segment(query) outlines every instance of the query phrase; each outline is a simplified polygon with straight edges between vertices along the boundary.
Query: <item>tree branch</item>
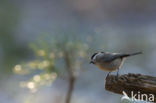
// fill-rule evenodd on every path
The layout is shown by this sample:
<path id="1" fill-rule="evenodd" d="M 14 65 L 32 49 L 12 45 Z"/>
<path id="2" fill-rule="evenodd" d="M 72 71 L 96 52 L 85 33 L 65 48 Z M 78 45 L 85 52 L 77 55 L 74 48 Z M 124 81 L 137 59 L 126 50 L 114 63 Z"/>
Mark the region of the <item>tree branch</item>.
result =
<path id="1" fill-rule="evenodd" d="M 138 99 L 142 99 L 149 101 L 149 100 L 147 100 L 146 96 L 147 94 L 148 98 L 152 95 L 150 94 L 154 95 L 154 102 L 156 102 L 156 77 L 148 76 L 149 75 L 136 74 L 128 73 L 130 74 L 126 74 L 119 76 L 117 79 L 115 75 L 110 75 L 106 77 L 105 89 L 112 92 L 119 94 L 123 94 L 123 91 L 127 93 L 126 94 L 130 97 L 132 97 L 132 90 L 134 95 L 135 94 L 138 96 L 134 96 Z"/>
<path id="2" fill-rule="evenodd" d="M 69 53 L 65 51 L 64 52 L 64 56 L 65 54 L 64 59 L 66 65 L 66 69 L 68 74 L 68 88 L 66 96 L 65 103 L 71 103 L 72 94 L 73 92 L 76 79 L 76 75 L 75 77 L 72 66 L 72 62 L 69 56 Z"/>
<path id="3" fill-rule="evenodd" d="M 74 89 L 76 78 L 74 77 L 70 77 L 68 83 L 69 81 L 68 86 L 68 91 L 67 91 L 65 103 L 70 103 L 71 102 L 72 94 Z"/>

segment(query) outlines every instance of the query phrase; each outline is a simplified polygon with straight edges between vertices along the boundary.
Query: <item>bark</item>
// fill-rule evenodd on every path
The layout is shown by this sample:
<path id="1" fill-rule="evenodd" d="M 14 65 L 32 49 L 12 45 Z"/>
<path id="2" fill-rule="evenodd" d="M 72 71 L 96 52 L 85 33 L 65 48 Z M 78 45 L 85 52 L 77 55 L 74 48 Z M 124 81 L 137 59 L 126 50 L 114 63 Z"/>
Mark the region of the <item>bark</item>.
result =
<path id="1" fill-rule="evenodd" d="M 68 83 L 69 81 L 68 86 L 68 91 L 67 91 L 65 103 L 70 103 L 71 102 L 72 94 L 74 89 L 75 81 L 76 80 L 75 77 L 70 77 Z"/>
<path id="2" fill-rule="evenodd" d="M 143 94 L 147 94 L 149 98 L 152 95 L 150 94 L 154 95 L 154 102 L 156 102 L 156 77 L 148 76 L 149 75 L 135 74 L 128 73 L 130 74 L 126 74 L 119 76 L 117 79 L 116 75 L 110 75 L 106 77 L 105 89 L 112 92 L 119 94 L 122 94 L 123 96 L 123 91 L 127 93 L 126 94 L 130 97 L 132 97 L 132 90 L 134 94 L 137 94 L 136 98 L 139 98 L 140 95 L 140 98 Z M 143 99 L 149 101 L 144 95 L 143 98 Z"/>
<path id="3" fill-rule="evenodd" d="M 66 66 L 66 70 L 68 74 L 68 88 L 65 100 L 65 103 L 71 103 L 72 95 L 74 88 L 76 77 L 74 74 L 74 70 L 72 65 L 72 61 L 70 57 L 69 58 L 69 53 L 65 51 L 64 52 L 65 57 L 64 58 Z"/>

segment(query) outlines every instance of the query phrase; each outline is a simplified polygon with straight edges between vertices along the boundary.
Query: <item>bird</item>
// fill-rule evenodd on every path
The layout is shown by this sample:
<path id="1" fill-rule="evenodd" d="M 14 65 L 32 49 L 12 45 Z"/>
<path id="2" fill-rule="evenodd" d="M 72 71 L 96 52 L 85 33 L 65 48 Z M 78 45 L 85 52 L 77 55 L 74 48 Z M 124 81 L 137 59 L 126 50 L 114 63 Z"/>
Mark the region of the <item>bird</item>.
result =
<path id="1" fill-rule="evenodd" d="M 142 52 L 128 53 L 118 53 L 102 52 L 96 52 L 98 53 L 94 53 L 91 57 L 91 59 L 90 64 L 94 64 L 95 65 L 100 69 L 104 71 L 110 72 L 107 74 L 107 76 L 112 72 L 117 70 L 117 75 L 116 75 L 118 78 L 118 74 L 119 70 L 123 64 L 126 58 L 132 56 L 142 54 Z"/>

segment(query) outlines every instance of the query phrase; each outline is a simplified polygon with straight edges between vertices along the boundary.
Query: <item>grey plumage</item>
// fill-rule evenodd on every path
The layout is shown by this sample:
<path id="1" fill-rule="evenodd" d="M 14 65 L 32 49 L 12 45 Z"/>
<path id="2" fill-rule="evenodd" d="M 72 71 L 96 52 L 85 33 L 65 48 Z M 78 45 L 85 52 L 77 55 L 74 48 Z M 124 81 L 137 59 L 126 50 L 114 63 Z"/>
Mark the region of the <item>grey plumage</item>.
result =
<path id="1" fill-rule="evenodd" d="M 114 53 L 104 52 L 100 52 L 98 53 L 94 53 L 91 58 L 91 63 L 95 64 L 99 69 L 103 69 L 102 70 L 111 72 L 116 70 L 120 68 L 122 65 L 126 57 L 127 57 L 140 54 L 143 52 L 129 53 L 131 54 L 123 53 Z"/>
<path id="2" fill-rule="evenodd" d="M 121 58 L 122 60 L 122 58 L 135 55 L 142 54 L 142 52 L 138 52 L 129 54 L 117 53 L 101 52 L 104 54 L 102 54 L 103 56 L 98 55 L 100 56 L 96 55 L 98 56 L 96 57 L 98 61 L 102 60 L 104 62 L 110 62 L 118 58 Z"/>

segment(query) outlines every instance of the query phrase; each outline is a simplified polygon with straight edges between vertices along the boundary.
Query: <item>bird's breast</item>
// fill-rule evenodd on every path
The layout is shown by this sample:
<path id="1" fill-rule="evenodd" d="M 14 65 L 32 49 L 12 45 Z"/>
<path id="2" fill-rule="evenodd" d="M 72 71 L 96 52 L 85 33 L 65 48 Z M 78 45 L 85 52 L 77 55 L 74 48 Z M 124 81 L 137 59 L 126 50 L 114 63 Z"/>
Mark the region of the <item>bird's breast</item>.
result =
<path id="1" fill-rule="evenodd" d="M 122 63 L 122 59 L 118 58 L 120 59 L 116 59 L 110 62 L 97 63 L 96 66 L 100 69 L 102 70 L 111 72 L 117 70 L 115 69 L 119 69 Z"/>

